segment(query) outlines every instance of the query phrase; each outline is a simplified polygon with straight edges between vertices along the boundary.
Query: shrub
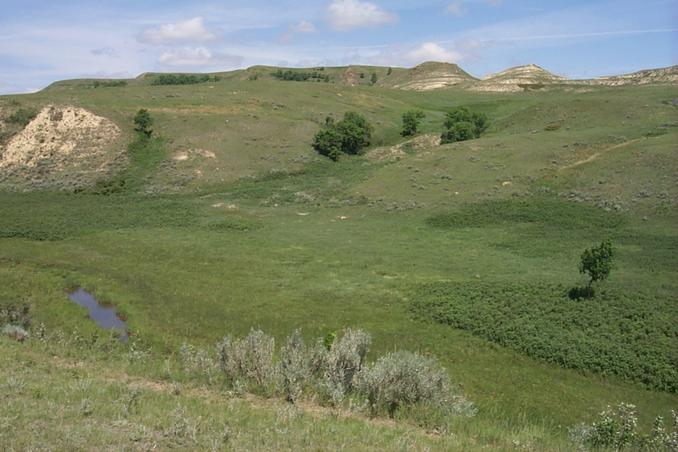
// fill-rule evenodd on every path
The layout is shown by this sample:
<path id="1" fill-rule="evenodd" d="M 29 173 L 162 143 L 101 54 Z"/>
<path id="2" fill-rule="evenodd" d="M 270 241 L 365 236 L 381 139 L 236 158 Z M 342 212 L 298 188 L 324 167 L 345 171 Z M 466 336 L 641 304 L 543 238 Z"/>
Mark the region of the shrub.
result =
<path id="1" fill-rule="evenodd" d="M 376 73 L 374 71 L 371 75 L 371 77 L 370 81 L 371 85 L 375 85 L 377 83 L 378 79 L 378 77 Z"/>
<path id="2" fill-rule="evenodd" d="M 26 330 L 30 329 L 31 323 L 29 314 L 30 312 L 30 305 L 24 303 L 24 304 L 19 305 L 12 303 L 0 307 L 0 325 L 14 325 L 19 326 Z"/>
<path id="3" fill-rule="evenodd" d="M 20 108 L 13 113 L 5 120 L 9 123 L 17 124 L 24 128 L 27 125 L 36 117 L 38 112 L 34 109 Z"/>
<path id="4" fill-rule="evenodd" d="M 210 353 L 203 349 L 184 343 L 179 350 L 180 359 L 184 372 L 204 375 L 207 379 L 208 383 L 212 384 L 216 371 L 218 370 L 218 366 Z"/>
<path id="5" fill-rule="evenodd" d="M 320 355 L 319 369 L 321 373 L 321 381 L 320 388 L 322 393 L 330 399 L 333 404 L 338 405 L 354 387 L 354 377 L 362 368 L 368 350 L 371 343 L 370 335 L 361 330 L 346 329 L 341 337 L 333 343 L 329 351 Z"/>
<path id="6" fill-rule="evenodd" d="M 402 129 L 401 134 L 403 137 L 415 135 L 418 131 L 418 129 L 420 122 L 425 116 L 424 112 L 420 110 L 409 110 L 402 114 Z"/>
<path id="7" fill-rule="evenodd" d="M 286 344 L 281 350 L 280 363 L 281 383 L 283 392 L 287 401 L 294 403 L 302 395 L 304 387 L 307 385 L 310 378 L 310 370 L 309 355 L 299 330 L 295 330 L 292 335 L 288 338 Z"/>
<path id="8" fill-rule="evenodd" d="M 447 113 L 444 125 L 444 131 L 441 137 L 441 144 L 449 143 L 477 138 L 487 129 L 487 119 L 486 115 L 480 113 L 472 112 L 466 107 L 461 106 Z"/>
<path id="9" fill-rule="evenodd" d="M 673 427 L 671 432 L 667 431 L 662 416 L 655 418 L 651 431 L 647 434 L 638 431 L 638 415 L 635 405 L 622 403 L 613 408 L 609 406 L 603 412 L 599 413 L 597 420 L 590 425 L 582 424 L 570 429 L 570 435 L 573 441 L 579 445 L 591 447 L 598 449 L 607 448 L 614 450 L 639 450 L 656 451 L 660 450 L 675 451 L 678 446 L 678 412 L 672 411 Z"/>
<path id="10" fill-rule="evenodd" d="M 244 339 L 236 339 L 226 336 L 219 347 L 220 366 L 230 384 L 236 388 L 243 388 L 258 391 L 269 392 L 275 382 L 276 373 L 273 358 L 275 347 L 275 341 L 273 337 L 267 335 L 259 330 L 252 330 Z"/>
<path id="11" fill-rule="evenodd" d="M 3 326 L 0 332 L 3 336 L 7 336 L 20 342 L 22 342 L 29 337 L 29 333 L 23 328 L 19 326 L 7 324 L 7 325 Z"/>
<path id="12" fill-rule="evenodd" d="M 148 110 L 144 109 L 140 109 L 136 114 L 134 118 L 135 130 L 139 133 L 147 137 L 151 136 L 153 132 L 152 128 L 153 120 Z"/>
<path id="13" fill-rule="evenodd" d="M 368 122 L 365 117 L 355 112 L 347 112 L 342 120 L 335 123 L 331 117 L 326 118 L 325 124 L 321 130 L 315 135 L 312 146 L 320 154 L 326 156 L 335 161 L 338 160 L 341 153 L 350 154 L 358 154 L 364 148 L 370 144 L 371 140 L 372 127 Z"/>
<path id="14" fill-rule="evenodd" d="M 412 352 L 400 351 L 383 356 L 370 366 L 363 368 L 356 378 L 357 389 L 367 397 L 372 413 L 375 414 L 384 408 L 392 418 L 397 410 L 401 406 L 421 403 L 439 405 L 447 401 L 450 393 L 449 379 L 444 369 L 434 360 Z"/>
<path id="15" fill-rule="evenodd" d="M 441 143 L 451 143 L 460 141 L 464 141 L 476 138 L 475 125 L 469 122 L 457 122 L 450 128 L 443 132 L 441 139 Z"/>

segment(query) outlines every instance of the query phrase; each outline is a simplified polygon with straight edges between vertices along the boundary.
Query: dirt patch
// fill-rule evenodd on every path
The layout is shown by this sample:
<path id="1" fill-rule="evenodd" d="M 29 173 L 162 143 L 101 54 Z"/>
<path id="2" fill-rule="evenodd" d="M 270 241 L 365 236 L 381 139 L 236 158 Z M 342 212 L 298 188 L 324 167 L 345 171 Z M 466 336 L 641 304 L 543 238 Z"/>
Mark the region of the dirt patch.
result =
<path id="1" fill-rule="evenodd" d="M 568 170 L 596 160 L 602 155 L 606 153 L 617 149 L 622 148 L 637 142 L 641 140 L 641 138 L 633 139 L 623 143 L 617 144 L 604 148 L 597 152 L 596 152 L 584 159 L 579 160 L 571 164 L 559 168 L 559 172 L 560 171 Z"/>
<path id="2" fill-rule="evenodd" d="M 186 161 L 190 159 L 193 159 L 197 157 L 208 158 L 216 158 L 216 154 L 212 151 L 203 149 L 191 149 L 183 151 L 179 151 L 174 154 L 172 158 L 175 161 Z"/>
<path id="3" fill-rule="evenodd" d="M 373 149 L 366 154 L 366 157 L 371 160 L 382 161 L 395 161 L 403 159 L 407 157 L 409 153 L 418 153 L 423 150 L 432 148 L 440 145 L 441 140 L 439 135 L 431 134 L 426 134 L 414 138 L 394 146 L 381 147 Z"/>
<path id="4" fill-rule="evenodd" d="M 21 180 L 31 180 L 40 185 L 40 181 L 46 181 L 56 174 L 66 172 L 73 174 L 90 175 L 82 180 L 91 179 L 98 173 L 107 169 L 107 162 L 115 161 L 124 152 L 124 148 L 111 155 L 110 146 L 122 135 L 119 127 L 109 120 L 82 108 L 70 106 L 57 106 L 49 105 L 41 110 L 37 116 L 22 130 L 11 138 L 5 146 L 0 148 L 0 181 L 13 176 Z"/>

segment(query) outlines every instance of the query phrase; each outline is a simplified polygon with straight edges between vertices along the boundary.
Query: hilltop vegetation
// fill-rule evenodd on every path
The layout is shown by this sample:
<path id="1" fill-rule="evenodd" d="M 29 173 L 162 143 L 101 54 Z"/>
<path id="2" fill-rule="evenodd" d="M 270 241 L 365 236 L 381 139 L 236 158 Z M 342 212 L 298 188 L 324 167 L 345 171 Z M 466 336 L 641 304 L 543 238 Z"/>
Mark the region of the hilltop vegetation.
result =
<path id="1" fill-rule="evenodd" d="M 152 75 L 105 89 L 92 89 L 91 81 L 62 82 L 34 95 L 0 97 L 0 306 L 30 306 L 29 338 L 21 343 L 2 337 L 0 376 L 8 407 L 0 418 L 0 440 L 14 448 L 152 447 L 322 449 L 497 449 L 566 450 L 575 447 L 567 430 L 583 421 L 591 426 L 605 407 L 625 402 L 638 406 L 638 435 L 649 433 L 656 415 L 669 419 L 676 406 L 677 294 L 676 174 L 678 126 L 672 87 L 660 85 L 615 87 L 589 86 L 585 92 L 563 87 L 541 92 L 489 93 L 468 91 L 465 84 L 432 93 L 390 89 L 397 84 L 430 80 L 453 68 L 435 65 L 430 72 L 353 66 L 349 69 L 324 68 L 332 82 L 277 81 L 272 67 L 208 76 L 221 78 L 194 84 L 154 85 Z M 307 344 L 347 329 L 369 331 L 374 338 L 360 392 L 350 392 L 353 407 L 327 408 L 329 398 L 307 390 L 296 407 L 282 400 L 298 397 L 296 357 L 276 347 L 273 362 L 290 370 L 270 401 L 249 379 L 245 389 L 223 381 L 214 346 L 226 336 L 244 338 L 252 328 L 266 332 L 279 344 Z M 429 357 L 445 368 L 432 381 L 447 377 L 477 409 L 476 416 L 445 418 L 420 408 L 392 409 L 395 397 L 405 393 L 378 385 L 405 369 L 436 369 Z M 63 291 L 82 286 L 103 303 L 115 305 L 130 326 L 130 345 L 108 340 Z M 614 246 L 614 267 L 593 299 L 570 300 L 568 289 L 589 281 L 577 271 L 582 252 L 608 238 Z M 465 106 L 475 139 L 439 145 L 440 134 Z M 342 154 L 336 163 L 317 153 L 312 146 L 319 130 L 352 132 L 329 141 Z M 416 133 L 403 137 L 403 113 L 414 111 Z M 426 394 L 427 384 L 404 378 Z M 8 118 L 26 117 L 25 126 Z"/>

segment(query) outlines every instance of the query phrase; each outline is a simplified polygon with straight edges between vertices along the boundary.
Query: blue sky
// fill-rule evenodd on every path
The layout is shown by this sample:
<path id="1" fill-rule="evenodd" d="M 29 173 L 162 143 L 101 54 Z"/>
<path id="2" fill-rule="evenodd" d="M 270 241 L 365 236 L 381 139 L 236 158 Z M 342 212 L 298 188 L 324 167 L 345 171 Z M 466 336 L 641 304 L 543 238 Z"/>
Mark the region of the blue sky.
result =
<path id="1" fill-rule="evenodd" d="M 534 63 L 567 77 L 586 78 L 678 64 L 678 0 L 613 1 L 461 0 L 279 0 L 191 1 L 127 0 L 73 1 L 0 0 L 0 93 L 18 93 L 37 90 L 56 80 L 85 77 L 132 77 L 146 71 L 197 72 L 234 69 L 259 64 L 293 66 L 367 64 L 410 67 L 427 60 L 455 62 L 479 78 L 515 65 Z"/>

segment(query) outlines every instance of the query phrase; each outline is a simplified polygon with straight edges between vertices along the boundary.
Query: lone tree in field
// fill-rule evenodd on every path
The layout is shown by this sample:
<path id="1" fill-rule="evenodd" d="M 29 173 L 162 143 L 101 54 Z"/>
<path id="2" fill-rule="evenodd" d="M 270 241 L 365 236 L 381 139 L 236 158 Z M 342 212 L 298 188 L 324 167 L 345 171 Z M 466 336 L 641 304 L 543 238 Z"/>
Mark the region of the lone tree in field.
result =
<path id="1" fill-rule="evenodd" d="M 603 240 L 599 246 L 587 249 L 582 253 L 579 268 L 581 274 L 588 274 L 590 279 L 588 285 L 588 289 L 592 292 L 592 283 L 605 280 L 609 275 L 611 270 L 614 253 L 610 240 Z"/>
<path id="2" fill-rule="evenodd" d="M 451 143 L 459 141 L 463 141 L 477 138 L 487 129 L 487 119 L 486 115 L 480 113 L 472 112 L 466 107 L 461 106 L 447 113 L 444 125 L 445 129 L 441 136 L 441 144 Z"/>
<path id="3" fill-rule="evenodd" d="M 338 160 L 341 153 L 348 154 L 359 154 L 362 150 L 370 144 L 373 127 L 368 122 L 365 117 L 356 112 L 347 112 L 341 121 L 336 122 L 330 117 L 326 118 L 325 124 L 321 130 L 315 135 L 312 146 L 320 154 L 326 156 L 335 161 Z"/>
<path id="4" fill-rule="evenodd" d="M 153 120 L 148 110 L 144 109 L 140 109 L 134 117 L 135 131 L 147 137 L 151 136 L 153 132 L 152 128 Z"/>
<path id="5" fill-rule="evenodd" d="M 402 128 L 401 135 L 404 137 L 415 135 L 418 131 L 418 129 L 420 122 L 425 116 L 424 112 L 420 110 L 407 110 L 402 116 Z"/>
<path id="6" fill-rule="evenodd" d="M 377 83 L 378 79 L 378 77 L 376 73 L 374 71 L 371 75 L 371 79 L 370 81 L 371 85 L 375 85 Z"/>

